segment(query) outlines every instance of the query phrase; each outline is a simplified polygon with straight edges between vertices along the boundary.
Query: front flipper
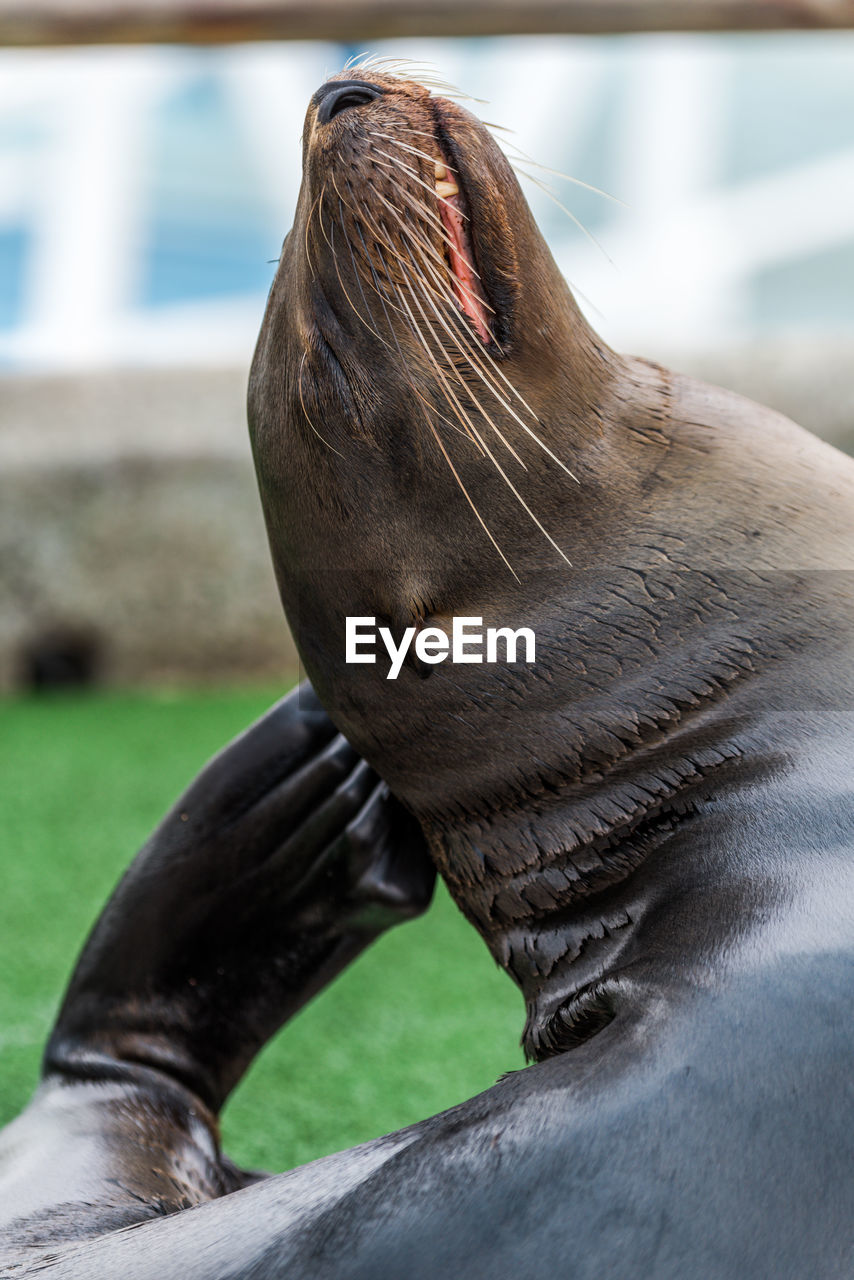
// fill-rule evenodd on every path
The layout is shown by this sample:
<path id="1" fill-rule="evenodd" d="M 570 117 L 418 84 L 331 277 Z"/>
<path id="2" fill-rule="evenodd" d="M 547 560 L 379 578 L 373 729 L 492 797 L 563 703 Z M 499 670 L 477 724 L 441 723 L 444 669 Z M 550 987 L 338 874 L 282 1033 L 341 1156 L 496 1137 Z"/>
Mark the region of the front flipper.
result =
<path id="1" fill-rule="evenodd" d="M 219 1196 L 246 1181 L 219 1153 L 215 1115 L 260 1048 L 276 1030 L 385 929 L 426 909 L 435 879 L 418 827 L 335 729 L 306 685 L 278 704 L 210 763 L 176 804 L 129 868 L 100 917 L 77 964 L 44 1058 L 45 1082 L 31 1107 L 0 1138 L 0 1239 L 36 1244 L 108 1230 Z"/>

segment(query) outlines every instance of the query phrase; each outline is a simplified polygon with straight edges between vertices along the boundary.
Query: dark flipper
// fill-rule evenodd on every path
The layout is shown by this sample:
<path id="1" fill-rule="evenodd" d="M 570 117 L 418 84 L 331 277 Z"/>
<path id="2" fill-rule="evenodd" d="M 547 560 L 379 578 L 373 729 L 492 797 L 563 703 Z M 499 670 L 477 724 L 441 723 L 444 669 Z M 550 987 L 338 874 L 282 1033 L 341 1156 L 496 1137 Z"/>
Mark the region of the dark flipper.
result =
<path id="1" fill-rule="evenodd" d="M 215 1115 L 258 1051 L 277 1029 L 388 927 L 426 909 L 435 877 L 416 825 L 336 730 L 307 685 L 282 701 L 210 762 L 169 813 L 127 871 L 99 919 L 77 964 L 44 1057 L 44 1083 L 35 1101 L 0 1142 L 0 1241 L 38 1246 L 108 1231 L 211 1199 L 253 1180 L 220 1156 Z"/>

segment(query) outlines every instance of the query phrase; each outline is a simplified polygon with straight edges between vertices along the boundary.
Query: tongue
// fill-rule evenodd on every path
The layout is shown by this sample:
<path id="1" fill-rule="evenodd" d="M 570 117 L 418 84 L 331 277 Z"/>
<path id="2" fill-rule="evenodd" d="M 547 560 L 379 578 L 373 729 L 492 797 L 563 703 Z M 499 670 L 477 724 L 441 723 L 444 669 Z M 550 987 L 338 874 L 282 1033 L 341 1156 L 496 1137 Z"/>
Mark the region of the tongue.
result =
<path id="1" fill-rule="evenodd" d="M 462 310 L 469 318 L 482 341 L 487 344 L 492 342 L 486 312 L 480 299 L 477 281 L 470 265 L 463 216 L 459 208 L 459 196 L 450 196 L 439 202 L 442 221 L 450 243 L 448 247 L 455 296 Z"/>

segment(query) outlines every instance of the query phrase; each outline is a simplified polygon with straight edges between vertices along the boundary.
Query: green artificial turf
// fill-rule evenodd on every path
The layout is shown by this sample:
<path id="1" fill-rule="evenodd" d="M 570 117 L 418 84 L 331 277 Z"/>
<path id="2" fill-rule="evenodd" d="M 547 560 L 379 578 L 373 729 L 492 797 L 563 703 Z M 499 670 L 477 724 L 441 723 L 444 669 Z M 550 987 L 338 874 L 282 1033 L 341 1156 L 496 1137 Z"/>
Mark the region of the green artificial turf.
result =
<path id="1" fill-rule="evenodd" d="M 159 817 L 209 756 L 274 701 L 274 693 L 243 691 L 153 696 L 105 694 L 10 701 L 0 707 L 0 1123 L 5 1123 L 23 1106 L 35 1086 L 41 1049 L 73 960 L 111 887 Z M 386 935 L 280 1033 L 260 1057 L 225 1109 L 224 1144 L 232 1158 L 251 1167 L 283 1169 L 416 1121 L 490 1086 L 499 1074 L 523 1065 L 518 1043 L 523 1011 L 519 995 L 493 964 L 482 943 L 440 888 L 428 915 Z"/>

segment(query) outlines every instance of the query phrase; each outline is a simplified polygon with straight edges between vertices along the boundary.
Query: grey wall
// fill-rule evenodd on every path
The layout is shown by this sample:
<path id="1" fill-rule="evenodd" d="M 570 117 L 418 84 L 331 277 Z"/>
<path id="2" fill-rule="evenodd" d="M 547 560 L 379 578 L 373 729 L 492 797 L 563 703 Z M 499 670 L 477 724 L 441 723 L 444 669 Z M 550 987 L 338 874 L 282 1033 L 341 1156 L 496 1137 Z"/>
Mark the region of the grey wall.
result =
<path id="1" fill-rule="evenodd" d="M 230 370 L 114 373 L 84 377 L 6 378 L 0 385 L 0 689 L 19 686 L 26 653 L 69 636 L 92 641 L 100 648 L 99 678 L 120 684 L 177 679 L 199 681 L 274 676 L 294 670 L 297 659 L 285 627 L 270 564 L 245 427 L 245 372 Z"/>

